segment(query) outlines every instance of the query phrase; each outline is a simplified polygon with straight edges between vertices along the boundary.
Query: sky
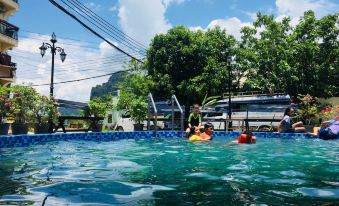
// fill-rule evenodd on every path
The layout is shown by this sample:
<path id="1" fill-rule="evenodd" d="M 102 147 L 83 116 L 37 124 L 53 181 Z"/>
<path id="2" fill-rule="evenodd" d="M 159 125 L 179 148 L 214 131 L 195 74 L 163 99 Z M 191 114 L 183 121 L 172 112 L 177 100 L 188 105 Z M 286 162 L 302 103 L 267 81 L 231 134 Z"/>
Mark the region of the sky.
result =
<path id="1" fill-rule="evenodd" d="M 258 11 L 267 14 L 273 14 L 277 20 L 281 20 L 283 16 L 291 16 L 292 24 L 296 24 L 305 11 L 311 9 L 315 11 L 317 17 L 320 18 L 328 14 L 339 12 L 339 0 L 141 0 L 78 0 L 108 22 L 147 48 L 153 37 L 157 34 L 165 33 L 170 29 L 181 24 L 193 30 L 200 29 L 204 30 L 217 26 L 226 29 L 228 33 L 234 35 L 238 40 L 240 36 L 240 28 L 252 24 Z M 19 41 L 18 46 L 9 52 L 13 62 L 17 63 L 17 84 L 30 84 L 37 85 L 50 83 L 51 69 L 51 54 L 47 51 L 45 57 L 41 57 L 39 48 L 43 42 L 49 42 L 51 34 L 55 32 L 58 41 L 57 46 L 62 47 L 67 54 L 66 61 L 62 63 L 58 54 L 56 56 L 54 82 L 73 80 L 103 75 L 125 69 L 124 63 L 128 58 L 84 28 L 78 23 L 53 5 L 47 0 L 19 0 L 20 10 L 9 18 L 9 22 L 19 27 Z M 98 78 L 55 85 L 54 94 L 58 99 L 62 99 L 85 102 L 89 100 L 91 87 L 107 82 L 109 75 Z M 41 94 L 49 95 L 49 85 L 35 87 Z M 115 45 L 122 46 L 109 36 L 105 36 Z M 64 0 L 55 0 L 59 3 Z"/>

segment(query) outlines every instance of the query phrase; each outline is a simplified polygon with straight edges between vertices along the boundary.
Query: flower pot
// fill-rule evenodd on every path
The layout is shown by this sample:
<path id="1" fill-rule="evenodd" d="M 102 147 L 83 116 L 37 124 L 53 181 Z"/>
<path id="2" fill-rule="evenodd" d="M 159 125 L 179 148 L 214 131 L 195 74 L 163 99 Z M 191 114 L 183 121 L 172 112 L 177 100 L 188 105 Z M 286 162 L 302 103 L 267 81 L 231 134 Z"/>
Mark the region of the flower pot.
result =
<path id="1" fill-rule="evenodd" d="M 144 124 L 133 124 L 134 126 L 134 131 L 142 131 L 144 126 Z"/>
<path id="2" fill-rule="evenodd" d="M 10 124 L 8 123 L 0 123 L 0 135 L 8 135 L 8 132 Z"/>
<path id="3" fill-rule="evenodd" d="M 49 124 L 47 123 L 44 123 L 40 124 L 35 124 L 34 129 L 35 134 L 44 134 L 49 133 Z"/>
<path id="4" fill-rule="evenodd" d="M 28 132 L 28 126 L 27 124 L 17 123 L 13 123 L 12 126 L 12 134 L 14 135 L 23 134 L 27 134 Z"/>

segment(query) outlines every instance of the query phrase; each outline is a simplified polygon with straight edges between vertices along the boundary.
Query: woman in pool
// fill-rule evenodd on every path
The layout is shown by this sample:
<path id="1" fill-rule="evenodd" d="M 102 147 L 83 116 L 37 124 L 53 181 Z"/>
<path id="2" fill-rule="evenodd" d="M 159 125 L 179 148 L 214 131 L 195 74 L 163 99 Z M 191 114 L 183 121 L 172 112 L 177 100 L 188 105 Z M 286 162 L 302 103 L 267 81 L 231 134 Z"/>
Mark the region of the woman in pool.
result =
<path id="1" fill-rule="evenodd" d="M 303 123 L 300 121 L 296 123 L 293 123 L 292 120 L 291 116 L 293 115 L 293 109 L 290 107 L 289 107 L 285 110 L 283 119 L 280 121 L 278 131 L 281 133 L 288 133 L 301 132 L 305 132 L 306 129 L 303 127 Z"/>
<path id="2" fill-rule="evenodd" d="M 194 128 L 194 132 L 192 132 L 193 134 L 194 135 L 190 136 L 189 141 L 193 142 L 194 141 L 202 141 L 201 137 L 200 136 L 200 129 L 198 127 L 194 127 L 193 129 L 192 127 L 192 131 Z"/>

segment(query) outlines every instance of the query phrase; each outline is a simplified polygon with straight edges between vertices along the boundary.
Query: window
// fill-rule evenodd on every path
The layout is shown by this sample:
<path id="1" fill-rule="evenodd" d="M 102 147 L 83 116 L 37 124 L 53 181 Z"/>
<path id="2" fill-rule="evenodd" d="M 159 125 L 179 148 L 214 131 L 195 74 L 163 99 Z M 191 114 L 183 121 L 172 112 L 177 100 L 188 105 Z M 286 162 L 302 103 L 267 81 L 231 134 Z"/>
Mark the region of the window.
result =
<path id="1" fill-rule="evenodd" d="M 113 120 L 113 116 L 114 115 L 110 114 L 108 116 L 108 123 L 111 124 Z"/>

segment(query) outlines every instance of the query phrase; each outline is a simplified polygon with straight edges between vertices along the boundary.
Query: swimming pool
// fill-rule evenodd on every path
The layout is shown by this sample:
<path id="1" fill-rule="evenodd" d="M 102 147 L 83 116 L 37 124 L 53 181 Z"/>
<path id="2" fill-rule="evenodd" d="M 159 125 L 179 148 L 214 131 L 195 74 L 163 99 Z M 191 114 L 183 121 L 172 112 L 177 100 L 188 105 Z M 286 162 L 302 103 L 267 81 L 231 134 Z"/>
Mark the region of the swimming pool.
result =
<path id="1" fill-rule="evenodd" d="M 199 205 L 238 205 L 265 204 L 270 205 L 295 204 L 299 205 L 324 204 L 339 204 L 339 141 L 325 141 L 313 139 L 297 138 L 259 138 L 256 145 L 230 145 L 231 138 L 217 137 L 210 143 L 190 143 L 178 138 L 161 138 L 127 139 L 116 141 L 87 141 L 79 140 L 56 141 L 44 144 L 31 145 L 27 147 L 0 148 L 0 204 L 17 204 L 22 203 L 42 205 Z"/>

